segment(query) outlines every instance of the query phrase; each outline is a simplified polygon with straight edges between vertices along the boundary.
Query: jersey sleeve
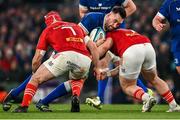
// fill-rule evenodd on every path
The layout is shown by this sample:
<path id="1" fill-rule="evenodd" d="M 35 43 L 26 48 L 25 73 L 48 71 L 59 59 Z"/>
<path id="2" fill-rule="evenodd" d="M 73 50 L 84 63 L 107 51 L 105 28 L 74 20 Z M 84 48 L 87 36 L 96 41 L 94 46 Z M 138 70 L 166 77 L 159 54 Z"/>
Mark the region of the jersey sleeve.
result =
<path id="1" fill-rule="evenodd" d="M 79 8 L 88 9 L 88 1 L 86 0 L 80 0 L 79 3 Z"/>
<path id="2" fill-rule="evenodd" d="M 159 11 L 157 15 L 164 19 L 165 18 L 167 18 L 168 20 L 169 16 L 169 5 L 171 1 L 169 0 L 165 0 L 161 7 L 160 7 Z"/>
<path id="3" fill-rule="evenodd" d="M 47 36 L 47 30 L 45 29 L 41 34 L 39 38 L 38 45 L 37 43 L 36 49 L 38 49 L 46 51 L 48 47 Z"/>
<path id="4" fill-rule="evenodd" d="M 90 34 L 90 33 L 93 29 L 97 27 L 97 22 L 96 24 L 97 19 L 96 16 L 92 15 L 94 14 L 89 13 L 85 15 L 82 19 L 79 24 L 81 27 L 86 33 L 86 34 Z"/>

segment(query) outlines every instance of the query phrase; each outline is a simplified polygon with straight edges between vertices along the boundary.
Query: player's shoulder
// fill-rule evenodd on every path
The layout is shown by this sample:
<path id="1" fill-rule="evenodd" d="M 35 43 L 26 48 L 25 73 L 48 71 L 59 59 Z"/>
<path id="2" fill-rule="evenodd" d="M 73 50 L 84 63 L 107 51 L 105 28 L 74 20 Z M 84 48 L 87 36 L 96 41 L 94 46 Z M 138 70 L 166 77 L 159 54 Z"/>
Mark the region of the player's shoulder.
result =
<path id="1" fill-rule="evenodd" d="M 163 4 L 161 5 L 164 6 L 168 6 L 173 2 L 180 1 L 178 0 L 164 0 Z"/>
<path id="2" fill-rule="evenodd" d="M 125 33 L 130 31 L 130 29 L 119 28 L 114 30 L 113 29 L 112 33 Z"/>

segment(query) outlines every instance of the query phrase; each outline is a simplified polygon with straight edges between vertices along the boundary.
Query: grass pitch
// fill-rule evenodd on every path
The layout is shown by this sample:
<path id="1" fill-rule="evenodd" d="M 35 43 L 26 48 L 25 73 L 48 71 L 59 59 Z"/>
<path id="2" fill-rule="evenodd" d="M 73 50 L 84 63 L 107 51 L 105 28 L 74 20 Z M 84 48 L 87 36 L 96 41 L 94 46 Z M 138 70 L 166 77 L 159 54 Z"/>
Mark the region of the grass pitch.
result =
<path id="1" fill-rule="evenodd" d="M 28 113 L 12 113 L 11 111 L 5 112 L 4 112 L 1 107 L 0 112 L 0 119 L 180 119 L 180 113 L 168 113 L 164 112 L 168 109 L 168 105 L 156 105 L 152 110 L 152 112 L 146 113 L 142 113 L 141 110 L 142 105 L 121 105 L 123 104 L 117 105 L 103 105 L 103 106 L 102 110 L 98 110 L 87 105 L 81 104 L 81 112 L 79 113 L 71 113 L 70 110 L 70 104 L 53 104 L 52 103 L 51 108 L 53 111 L 54 112 L 45 113 L 38 111 L 35 107 L 35 105 L 31 105 L 28 111 Z M 17 105 L 14 105 L 12 109 L 13 110 Z"/>

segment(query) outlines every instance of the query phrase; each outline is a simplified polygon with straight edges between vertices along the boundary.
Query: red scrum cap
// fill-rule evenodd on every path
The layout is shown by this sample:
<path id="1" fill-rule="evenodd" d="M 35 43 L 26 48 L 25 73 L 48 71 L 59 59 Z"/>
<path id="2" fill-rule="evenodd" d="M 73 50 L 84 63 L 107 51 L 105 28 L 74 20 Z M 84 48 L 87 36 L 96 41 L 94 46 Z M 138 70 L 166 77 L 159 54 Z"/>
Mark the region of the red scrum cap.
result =
<path id="1" fill-rule="evenodd" d="M 62 21 L 61 17 L 58 12 L 54 11 L 51 11 L 47 13 L 44 17 L 46 25 L 48 26 L 52 24 L 57 22 Z"/>

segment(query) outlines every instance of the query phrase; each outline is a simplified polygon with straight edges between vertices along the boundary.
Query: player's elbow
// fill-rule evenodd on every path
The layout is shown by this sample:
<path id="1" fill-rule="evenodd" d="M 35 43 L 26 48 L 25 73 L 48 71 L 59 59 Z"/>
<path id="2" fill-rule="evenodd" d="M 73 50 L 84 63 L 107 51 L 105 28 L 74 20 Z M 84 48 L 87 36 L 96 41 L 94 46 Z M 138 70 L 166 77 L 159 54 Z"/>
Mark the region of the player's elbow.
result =
<path id="1" fill-rule="evenodd" d="M 127 14 L 127 16 L 128 16 L 134 13 L 136 10 L 137 9 L 136 6 L 133 1 L 129 1 L 129 2 L 126 8 L 127 8 L 127 12 L 126 10 Z"/>
<path id="2" fill-rule="evenodd" d="M 133 14 L 136 10 L 137 9 L 135 4 L 134 3 L 131 7 L 131 11 Z"/>

